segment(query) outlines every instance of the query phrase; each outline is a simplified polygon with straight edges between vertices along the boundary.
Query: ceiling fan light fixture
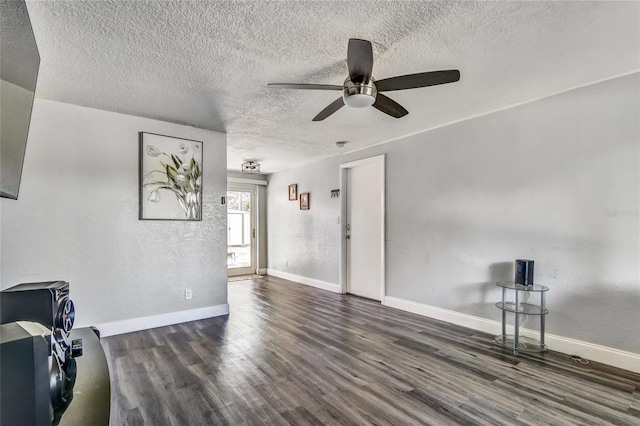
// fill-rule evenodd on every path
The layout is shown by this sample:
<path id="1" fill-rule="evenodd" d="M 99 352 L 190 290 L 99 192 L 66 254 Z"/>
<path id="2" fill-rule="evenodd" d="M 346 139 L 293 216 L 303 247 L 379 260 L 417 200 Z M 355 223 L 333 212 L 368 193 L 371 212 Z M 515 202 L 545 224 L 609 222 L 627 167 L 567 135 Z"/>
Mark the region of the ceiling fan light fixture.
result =
<path id="1" fill-rule="evenodd" d="M 364 83 L 354 83 L 349 79 L 347 79 L 344 84 L 343 95 L 344 101 L 347 106 L 357 108 L 362 108 L 372 106 L 376 100 L 377 91 L 373 81 L 368 81 Z"/>
<path id="2" fill-rule="evenodd" d="M 359 108 L 369 107 L 373 105 L 375 101 L 375 99 L 373 96 L 365 94 L 353 94 L 345 98 L 345 104 L 350 107 Z"/>
<path id="3" fill-rule="evenodd" d="M 241 170 L 243 174 L 259 174 L 260 172 L 260 163 L 257 162 L 252 160 L 246 160 L 246 161 L 242 163 L 242 168 Z"/>

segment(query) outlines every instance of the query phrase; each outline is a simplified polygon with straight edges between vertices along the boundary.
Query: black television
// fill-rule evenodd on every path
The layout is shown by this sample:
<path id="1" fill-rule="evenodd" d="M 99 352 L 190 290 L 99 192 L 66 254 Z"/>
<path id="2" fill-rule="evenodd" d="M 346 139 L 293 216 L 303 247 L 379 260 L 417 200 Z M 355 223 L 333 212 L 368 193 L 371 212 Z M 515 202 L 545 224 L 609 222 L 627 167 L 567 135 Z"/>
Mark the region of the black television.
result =
<path id="1" fill-rule="evenodd" d="M 40 60 L 26 4 L 21 1 L 0 1 L 0 196 L 17 200 L 20 184 L 35 92 Z"/>

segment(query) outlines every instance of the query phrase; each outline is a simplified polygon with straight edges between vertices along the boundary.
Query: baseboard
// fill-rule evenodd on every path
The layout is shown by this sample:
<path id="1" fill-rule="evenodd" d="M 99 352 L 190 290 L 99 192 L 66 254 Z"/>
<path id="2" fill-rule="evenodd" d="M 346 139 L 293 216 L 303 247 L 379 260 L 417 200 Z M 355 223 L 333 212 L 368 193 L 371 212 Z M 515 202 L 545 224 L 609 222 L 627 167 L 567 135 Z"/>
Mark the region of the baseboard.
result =
<path id="1" fill-rule="evenodd" d="M 638 373 L 640 373 L 640 354 L 637 354 L 573 339 L 546 333 L 545 338 L 545 344 L 552 350 L 568 354 L 577 355 L 585 359 L 591 360 Z M 385 296 L 384 305 L 405 311 L 447 322 L 484 332 L 497 335 L 501 333 L 501 323 L 499 322 L 441 308 L 393 297 Z M 535 336 L 538 332 L 534 330 L 524 329 L 525 334 Z M 513 333 L 513 326 L 508 326 L 508 333 Z"/>
<path id="2" fill-rule="evenodd" d="M 260 268 L 257 270 L 257 274 L 260 275 L 266 275 L 268 270 L 266 269 L 268 268 Z"/>
<path id="3" fill-rule="evenodd" d="M 213 306 L 150 316 L 130 319 L 103 323 L 94 325 L 100 332 L 101 337 L 105 337 L 170 325 L 230 314 L 229 313 L 229 304 L 222 304 Z"/>
<path id="4" fill-rule="evenodd" d="M 310 286 L 321 289 L 336 293 L 340 293 L 340 286 L 337 284 L 319 280 L 298 275 L 271 269 L 267 269 L 267 275 L 276 277 L 292 281 Z"/>

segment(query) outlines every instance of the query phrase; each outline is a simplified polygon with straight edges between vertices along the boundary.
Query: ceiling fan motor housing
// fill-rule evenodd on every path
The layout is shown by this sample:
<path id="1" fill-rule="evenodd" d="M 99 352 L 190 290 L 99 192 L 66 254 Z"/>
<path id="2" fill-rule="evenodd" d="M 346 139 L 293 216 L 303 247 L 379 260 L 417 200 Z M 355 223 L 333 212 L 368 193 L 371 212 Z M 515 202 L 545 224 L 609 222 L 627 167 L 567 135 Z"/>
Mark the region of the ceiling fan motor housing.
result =
<path id="1" fill-rule="evenodd" d="M 347 78 L 344 83 L 343 92 L 343 96 L 345 104 L 351 107 L 359 108 L 368 107 L 374 104 L 376 100 L 377 92 L 373 79 L 363 82 L 352 82 L 351 79 Z"/>

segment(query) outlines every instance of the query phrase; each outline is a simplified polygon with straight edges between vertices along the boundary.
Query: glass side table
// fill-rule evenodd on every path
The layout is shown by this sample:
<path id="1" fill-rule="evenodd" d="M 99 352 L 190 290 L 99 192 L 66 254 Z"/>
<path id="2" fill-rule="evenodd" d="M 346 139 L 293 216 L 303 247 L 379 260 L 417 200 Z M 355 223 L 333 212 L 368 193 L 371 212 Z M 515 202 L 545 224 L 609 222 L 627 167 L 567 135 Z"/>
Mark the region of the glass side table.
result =
<path id="1" fill-rule="evenodd" d="M 502 302 L 495 303 L 497 307 L 502 310 L 502 334 L 495 337 L 495 342 L 502 346 L 513 350 L 513 354 L 517 356 L 519 351 L 533 353 L 538 353 L 545 352 L 547 348 L 544 342 L 545 328 L 545 316 L 549 313 L 545 306 L 545 295 L 549 288 L 541 285 L 530 285 L 526 286 L 512 282 L 497 282 L 496 285 L 502 288 Z M 520 314 L 535 315 L 540 316 L 540 339 L 538 340 L 519 335 L 520 321 Z M 540 305 L 529 304 L 520 302 L 522 292 L 535 293 L 540 293 Z M 515 314 L 514 335 L 506 335 L 507 311 Z M 515 302 L 507 302 L 507 290 L 511 290 L 515 292 Z"/>

